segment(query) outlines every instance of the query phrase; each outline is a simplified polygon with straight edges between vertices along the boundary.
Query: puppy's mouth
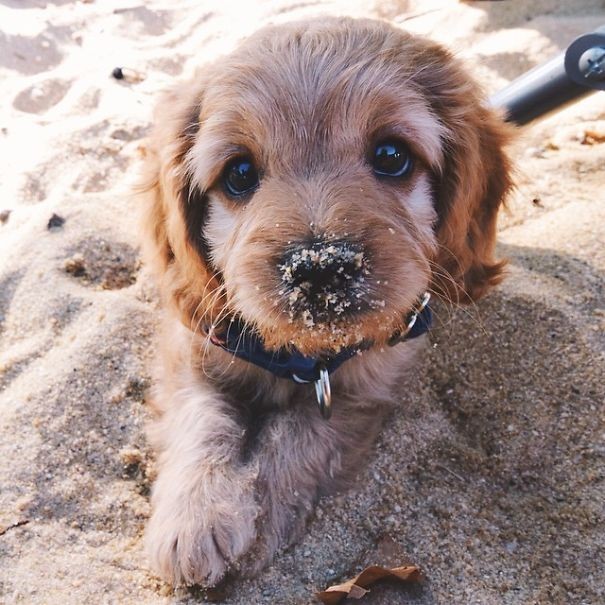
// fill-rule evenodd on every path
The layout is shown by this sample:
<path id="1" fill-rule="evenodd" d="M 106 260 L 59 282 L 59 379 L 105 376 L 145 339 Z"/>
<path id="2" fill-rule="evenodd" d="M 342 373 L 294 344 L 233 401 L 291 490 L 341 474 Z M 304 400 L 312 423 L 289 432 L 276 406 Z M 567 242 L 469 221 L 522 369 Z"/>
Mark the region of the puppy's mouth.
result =
<path id="1" fill-rule="evenodd" d="M 271 262 L 251 262 L 245 266 L 245 280 L 239 278 L 245 287 L 234 289 L 229 293 L 227 305 L 231 312 L 222 311 L 220 316 L 230 322 L 235 330 L 230 333 L 238 334 L 237 326 L 244 326 L 242 332 L 255 336 L 267 351 L 295 350 L 306 356 L 332 356 L 346 349 L 364 349 L 367 343 L 383 346 L 389 342 L 393 334 L 405 327 L 406 314 L 426 285 L 413 283 L 413 273 L 405 263 L 400 282 L 411 283 L 410 294 L 401 296 L 395 285 L 390 271 L 401 265 L 390 258 L 385 258 L 378 246 L 379 242 L 369 245 L 367 236 L 363 241 L 322 237 L 295 242 L 281 248 Z M 237 283 L 237 273 L 231 283 Z M 219 329 L 225 332 L 224 324 Z"/>
<path id="2" fill-rule="evenodd" d="M 281 286 L 279 294 L 286 302 L 285 307 L 291 323 L 298 321 L 308 328 L 312 328 L 318 325 L 340 323 L 352 315 L 364 312 L 379 303 L 369 298 L 370 290 L 368 281 L 371 265 L 367 251 L 359 244 L 344 240 L 314 241 L 291 246 L 286 252 L 277 267 Z"/>

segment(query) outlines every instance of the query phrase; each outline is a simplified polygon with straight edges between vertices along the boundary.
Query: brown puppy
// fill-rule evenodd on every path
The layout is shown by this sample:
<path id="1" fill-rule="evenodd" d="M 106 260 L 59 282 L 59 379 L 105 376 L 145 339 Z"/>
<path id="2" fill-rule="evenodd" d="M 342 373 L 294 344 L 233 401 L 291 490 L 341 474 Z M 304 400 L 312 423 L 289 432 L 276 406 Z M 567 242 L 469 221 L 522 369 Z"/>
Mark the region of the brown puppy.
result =
<path id="1" fill-rule="evenodd" d="M 228 56 L 203 69 L 194 81 L 170 91 L 158 108 L 148 167 L 145 244 L 147 258 L 157 271 L 167 313 L 154 401 L 158 414 L 152 438 L 159 454 L 159 475 L 154 486 L 147 544 L 155 570 L 172 583 L 215 583 L 232 567 L 252 574 L 298 535 L 318 496 L 344 482 L 358 468 L 387 411 L 399 402 L 394 385 L 422 343 L 423 337 L 389 347 L 388 341 L 404 330 L 411 311 L 426 291 L 459 302 L 475 300 L 498 282 L 503 265 L 492 258 L 497 210 L 510 187 L 510 164 L 501 147 L 508 141 L 508 128 L 485 106 L 480 91 L 457 61 L 442 47 L 378 21 L 322 19 L 263 29 Z M 330 375 L 334 414 L 328 421 L 317 412 L 314 384 L 297 384 L 222 349 L 231 329 L 239 345 L 259 348 L 269 355 L 303 357 L 319 364 L 340 354 L 351 358 Z M 324 372 L 317 397 L 328 396 Z"/>

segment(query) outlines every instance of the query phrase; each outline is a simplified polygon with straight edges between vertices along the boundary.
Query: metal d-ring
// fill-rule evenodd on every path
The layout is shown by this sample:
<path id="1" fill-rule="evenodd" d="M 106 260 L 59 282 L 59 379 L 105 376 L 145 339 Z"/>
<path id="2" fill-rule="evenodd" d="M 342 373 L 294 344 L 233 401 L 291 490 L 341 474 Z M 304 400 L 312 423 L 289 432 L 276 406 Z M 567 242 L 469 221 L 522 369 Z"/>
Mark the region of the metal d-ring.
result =
<path id="1" fill-rule="evenodd" d="M 425 292 L 420 302 L 414 309 L 410 316 L 405 330 L 402 336 L 406 336 L 412 329 L 416 322 L 419 316 L 424 310 L 428 304 L 431 297 L 430 293 Z"/>
<path id="2" fill-rule="evenodd" d="M 422 313 L 430 301 L 431 297 L 431 295 L 429 292 L 425 292 L 422 297 L 420 304 L 416 310 L 417 314 L 418 314 Z"/>
<path id="3" fill-rule="evenodd" d="M 414 307 L 407 317 L 407 321 L 405 329 L 403 331 L 399 330 L 394 333 L 390 338 L 388 342 L 388 346 L 394 346 L 403 341 L 412 329 L 416 322 L 419 316 L 424 310 L 430 301 L 431 295 L 429 292 L 425 292 L 416 307 Z"/>
<path id="4" fill-rule="evenodd" d="M 327 420 L 331 417 L 331 389 L 328 369 L 323 365 L 319 365 L 319 378 L 314 383 L 317 401 L 322 417 Z"/>

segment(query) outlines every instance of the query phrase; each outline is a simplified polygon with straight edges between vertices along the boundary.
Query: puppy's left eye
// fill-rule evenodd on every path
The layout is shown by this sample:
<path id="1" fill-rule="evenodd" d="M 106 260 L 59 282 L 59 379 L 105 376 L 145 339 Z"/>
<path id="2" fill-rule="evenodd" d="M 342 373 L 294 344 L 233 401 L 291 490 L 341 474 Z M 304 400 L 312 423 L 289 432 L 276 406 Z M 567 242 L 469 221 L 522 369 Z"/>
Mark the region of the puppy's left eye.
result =
<path id="1" fill-rule="evenodd" d="M 246 156 L 233 158 L 225 167 L 222 176 L 223 183 L 227 192 L 232 196 L 236 197 L 244 195 L 251 192 L 259 186 L 259 176 L 258 172 L 250 158 Z"/>
<path id="2" fill-rule="evenodd" d="M 375 174 L 385 176 L 399 177 L 408 175 L 411 171 L 413 166 L 412 156 L 406 145 L 402 142 L 397 140 L 385 140 L 376 145 L 371 162 Z"/>

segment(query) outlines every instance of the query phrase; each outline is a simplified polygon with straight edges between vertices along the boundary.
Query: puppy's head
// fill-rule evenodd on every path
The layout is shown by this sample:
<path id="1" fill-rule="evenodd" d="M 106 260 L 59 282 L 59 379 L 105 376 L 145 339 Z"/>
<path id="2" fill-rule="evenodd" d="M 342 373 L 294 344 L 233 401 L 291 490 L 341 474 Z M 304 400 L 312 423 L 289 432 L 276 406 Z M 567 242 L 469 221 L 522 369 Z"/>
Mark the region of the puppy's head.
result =
<path id="1" fill-rule="evenodd" d="M 481 94 L 452 55 L 439 46 L 379 22 L 330 19 L 264 29 L 246 41 L 238 50 L 202 71 L 193 83 L 173 90 L 159 107 L 150 172 L 151 207 L 147 209 L 147 243 L 164 278 L 164 288 L 189 327 L 219 321 L 222 316 L 239 316 L 260 334 L 269 348 L 294 345 L 304 353 L 314 354 L 367 340 L 383 343 L 400 325 L 419 296 L 428 289 L 456 301 L 474 300 L 500 279 L 501 265 L 492 259 L 496 212 L 510 186 L 510 165 L 502 149 L 508 138 L 506 127 L 483 106 Z"/>

